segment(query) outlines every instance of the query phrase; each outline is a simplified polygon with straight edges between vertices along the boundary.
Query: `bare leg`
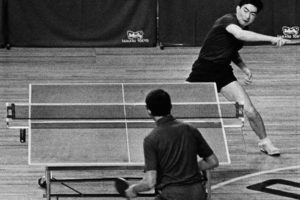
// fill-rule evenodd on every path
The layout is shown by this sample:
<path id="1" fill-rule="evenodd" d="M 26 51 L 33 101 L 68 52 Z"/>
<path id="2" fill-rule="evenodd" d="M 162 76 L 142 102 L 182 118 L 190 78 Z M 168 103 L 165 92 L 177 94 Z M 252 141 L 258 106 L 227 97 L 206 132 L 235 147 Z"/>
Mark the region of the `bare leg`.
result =
<path id="1" fill-rule="evenodd" d="M 221 89 L 221 92 L 227 100 L 231 101 L 235 101 L 244 104 L 245 115 L 246 115 L 249 121 L 251 127 L 256 134 L 259 138 L 260 139 L 259 144 L 258 144 L 261 151 L 266 153 L 269 155 L 276 156 L 280 155 L 280 153 L 279 149 L 275 147 L 267 136 L 265 128 L 264 123 L 260 115 L 254 107 L 248 95 L 242 86 L 236 81 L 234 81 Z"/>
<path id="2" fill-rule="evenodd" d="M 221 92 L 226 99 L 230 101 L 234 101 L 245 104 L 244 105 L 245 115 L 246 115 L 249 121 L 251 127 L 256 134 L 259 138 L 259 139 L 263 139 L 267 137 L 265 128 L 264 123 L 260 115 L 254 107 L 248 95 L 242 86 L 236 81 L 234 81 L 221 89 Z"/>

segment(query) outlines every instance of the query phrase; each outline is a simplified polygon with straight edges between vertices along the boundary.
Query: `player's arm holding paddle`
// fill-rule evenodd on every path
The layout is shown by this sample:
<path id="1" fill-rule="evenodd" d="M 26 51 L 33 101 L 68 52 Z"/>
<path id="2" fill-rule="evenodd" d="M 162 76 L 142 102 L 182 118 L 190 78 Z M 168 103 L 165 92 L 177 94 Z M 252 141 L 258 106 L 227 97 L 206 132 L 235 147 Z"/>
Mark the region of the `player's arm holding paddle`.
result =
<path id="1" fill-rule="evenodd" d="M 243 29 L 237 25 L 233 24 L 231 24 L 226 27 L 226 31 L 233 35 L 233 36 L 239 40 L 241 40 L 247 42 L 271 42 L 272 44 L 280 47 L 286 44 L 289 44 L 290 40 L 284 39 L 280 37 L 275 37 L 262 34 Z M 251 84 L 253 80 L 253 76 L 251 71 L 243 61 L 239 54 L 240 53 L 236 53 L 233 58 L 232 60 L 245 74 L 246 75 L 245 80 L 245 84 Z"/>
<path id="2" fill-rule="evenodd" d="M 154 188 L 156 183 L 157 173 L 157 171 L 155 170 L 151 170 L 146 172 L 143 179 L 139 182 L 135 184 L 130 185 L 128 189 L 125 192 L 127 197 L 129 198 L 133 198 L 137 196 L 138 194 L 139 193 L 148 191 Z"/>
<path id="3" fill-rule="evenodd" d="M 236 39 L 248 42 L 270 42 L 275 45 L 280 46 L 281 46 L 289 42 L 289 40 L 284 39 L 280 37 L 275 37 L 258 33 L 251 31 L 247 30 L 247 27 L 254 22 L 259 12 L 262 8 L 264 4 L 262 4 L 260 9 L 258 9 L 259 6 L 252 5 L 251 3 L 244 3 L 244 5 L 238 6 L 236 8 L 236 16 L 239 25 L 232 23 L 225 27 L 226 31 L 233 35 Z"/>
<path id="4" fill-rule="evenodd" d="M 144 154 L 145 164 L 145 168 L 144 170 L 145 172 L 142 180 L 135 184 L 130 185 L 126 191 L 125 192 L 126 197 L 131 198 L 137 197 L 138 193 L 139 193 L 148 191 L 154 188 L 157 183 L 157 171 L 158 161 L 159 163 L 156 153 L 156 149 L 153 144 L 153 140 L 148 136 L 149 137 L 144 138 L 143 144 Z"/>
<path id="5" fill-rule="evenodd" d="M 290 42 L 290 40 L 285 39 L 281 37 L 278 37 L 270 36 L 262 34 L 247 30 L 245 30 L 238 26 L 234 24 L 231 24 L 226 27 L 226 30 L 230 33 L 236 38 L 243 41 L 248 42 L 270 42 L 275 45 L 278 46 L 282 46 Z"/>
<path id="6" fill-rule="evenodd" d="M 143 179 L 139 182 L 137 184 L 133 184 L 129 186 L 129 188 L 125 191 L 126 197 L 130 198 L 134 198 L 137 197 L 138 193 L 145 192 L 150 190 L 154 188 L 156 184 L 157 175 L 157 171 L 155 170 L 150 170 L 146 172 Z M 203 160 L 198 161 L 198 166 L 201 171 L 212 169 L 218 166 L 219 164 L 218 160 L 215 154 L 213 154 L 206 158 L 201 159 Z"/>

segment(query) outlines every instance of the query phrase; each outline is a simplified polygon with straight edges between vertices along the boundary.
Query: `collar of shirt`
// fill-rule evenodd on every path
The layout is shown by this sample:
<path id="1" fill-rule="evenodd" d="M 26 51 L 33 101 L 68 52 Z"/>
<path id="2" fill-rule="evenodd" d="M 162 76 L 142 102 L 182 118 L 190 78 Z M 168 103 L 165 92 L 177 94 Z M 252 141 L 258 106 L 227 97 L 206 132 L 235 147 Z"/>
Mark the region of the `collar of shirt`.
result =
<path id="1" fill-rule="evenodd" d="M 168 115 L 167 115 L 163 117 L 156 121 L 156 125 L 159 126 L 163 125 L 171 121 L 174 121 L 176 119 L 170 114 Z"/>

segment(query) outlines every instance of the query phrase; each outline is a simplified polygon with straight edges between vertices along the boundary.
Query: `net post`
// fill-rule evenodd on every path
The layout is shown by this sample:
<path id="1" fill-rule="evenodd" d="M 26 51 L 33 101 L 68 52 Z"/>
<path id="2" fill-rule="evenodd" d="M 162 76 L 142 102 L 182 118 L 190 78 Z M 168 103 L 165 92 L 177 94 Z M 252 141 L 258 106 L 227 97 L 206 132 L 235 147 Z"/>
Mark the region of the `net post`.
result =
<path id="1" fill-rule="evenodd" d="M 46 185 L 46 192 L 45 196 L 47 200 L 51 200 L 51 171 L 47 166 L 45 169 Z"/>
<path id="2" fill-rule="evenodd" d="M 237 102 L 235 103 L 236 111 L 236 117 L 239 118 L 244 118 L 244 105 Z"/>
<path id="3" fill-rule="evenodd" d="M 6 105 L 7 107 L 7 118 L 11 119 L 15 119 L 15 105 L 13 102 L 12 104 L 8 104 Z"/>
<path id="4" fill-rule="evenodd" d="M 20 141 L 21 143 L 25 143 L 26 141 L 26 129 L 20 129 Z"/>

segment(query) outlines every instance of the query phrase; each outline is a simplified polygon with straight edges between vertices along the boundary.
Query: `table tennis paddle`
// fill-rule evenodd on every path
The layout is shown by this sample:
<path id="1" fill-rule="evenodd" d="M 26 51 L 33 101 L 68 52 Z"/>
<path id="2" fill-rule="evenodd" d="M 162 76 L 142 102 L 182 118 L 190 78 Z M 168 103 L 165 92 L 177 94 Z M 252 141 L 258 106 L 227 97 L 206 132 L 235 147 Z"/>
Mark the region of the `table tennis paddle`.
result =
<path id="1" fill-rule="evenodd" d="M 293 40 L 289 40 L 286 44 L 300 44 L 300 39 L 291 39 Z"/>
<path id="2" fill-rule="evenodd" d="M 129 187 L 129 183 L 123 178 L 118 177 L 118 178 L 115 179 L 115 187 L 118 192 L 121 196 L 126 197 L 126 193 L 125 192 Z"/>

